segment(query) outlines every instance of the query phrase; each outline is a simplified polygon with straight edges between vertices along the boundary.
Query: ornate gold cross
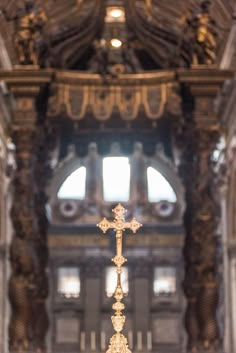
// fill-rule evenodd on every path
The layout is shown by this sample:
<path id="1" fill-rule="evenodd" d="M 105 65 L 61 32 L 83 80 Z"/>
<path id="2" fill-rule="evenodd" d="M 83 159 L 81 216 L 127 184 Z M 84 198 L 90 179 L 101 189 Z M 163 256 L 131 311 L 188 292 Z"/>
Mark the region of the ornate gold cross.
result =
<path id="1" fill-rule="evenodd" d="M 115 220 L 111 222 L 109 221 L 105 218 L 98 224 L 97 225 L 105 234 L 108 229 L 114 229 L 116 232 L 116 255 L 113 261 L 118 267 L 122 266 L 122 264 L 127 260 L 123 258 L 122 253 L 122 239 L 123 231 L 127 229 L 128 229 L 132 230 L 134 234 L 142 225 L 133 218 L 130 222 L 126 222 L 124 216 L 126 212 L 126 209 L 120 204 L 118 204 L 112 211 L 115 215 Z M 119 262 L 122 261 L 122 258 L 125 260 L 121 263 Z"/>
<path id="2" fill-rule="evenodd" d="M 142 225 L 133 218 L 130 222 L 126 222 L 124 217 L 126 210 L 120 203 L 112 210 L 115 215 L 115 220 L 111 222 L 105 218 L 97 225 L 105 234 L 108 229 L 114 229 L 116 232 L 116 256 L 111 260 L 116 264 L 117 268 L 116 270 L 117 274 L 117 283 L 116 288 L 114 293 L 114 297 L 116 300 L 112 307 L 115 311 L 115 313 L 112 317 L 112 322 L 114 329 L 116 332 L 110 340 L 110 344 L 108 349 L 106 353 L 115 353 L 120 352 L 127 353 L 131 353 L 130 349 L 129 351 L 127 340 L 123 334 L 121 334 L 125 321 L 125 317 L 122 313 L 122 311 L 125 307 L 121 301 L 124 296 L 121 284 L 121 278 L 122 266 L 127 260 L 123 257 L 122 252 L 122 241 L 123 231 L 127 229 L 132 230 L 134 234 Z"/>

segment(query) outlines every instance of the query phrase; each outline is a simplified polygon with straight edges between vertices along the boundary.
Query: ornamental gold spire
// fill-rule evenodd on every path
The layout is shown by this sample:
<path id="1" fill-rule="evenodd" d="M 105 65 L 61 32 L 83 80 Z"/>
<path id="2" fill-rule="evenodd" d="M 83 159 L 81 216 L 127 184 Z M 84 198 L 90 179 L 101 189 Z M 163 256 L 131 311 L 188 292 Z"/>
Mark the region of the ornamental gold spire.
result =
<path id="1" fill-rule="evenodd" d="M 126 210 L 120 203 L 112 210 L 115 215 L 115 220 L 110 222 L 105 218 L 97 225 L 105 234 L 108 229 L 114 229 L 116 233 L 116 254 L 112 261 L 116 264 L 117 279 L 117 283 L 115 291 L 113 296 L 117 300 L 112 306 L 115 312 L 115 313 L 111 318 L 114 330 L 117 332 L 111 337 L 109 347 L 106 353 L 131 353 L 128 347 L 128 343 L 126 338 L 121 332 L 125 323 L 126 318 L 122 313 L 125 307 L 125 306 L 122 302 L 124 295 L 121 283 L 122 266 L 127 260 L 122 254 L 122 241 L 123 231 L 127 229 L 131 229 L 135 233 L 142 225 L 133 218 L 130 222 L 126 222 L 124 216 Z"/>

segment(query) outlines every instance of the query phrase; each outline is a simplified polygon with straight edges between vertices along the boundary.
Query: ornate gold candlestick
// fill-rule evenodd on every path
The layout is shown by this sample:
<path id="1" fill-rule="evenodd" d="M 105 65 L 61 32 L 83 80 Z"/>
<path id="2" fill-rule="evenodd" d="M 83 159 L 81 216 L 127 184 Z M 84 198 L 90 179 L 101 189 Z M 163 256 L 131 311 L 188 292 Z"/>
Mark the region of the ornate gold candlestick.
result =
<path id="1" fill-rule="evenodd" d="M 115 314 L 111 318 L 114 330 L 117 332 L 111 337 L 109 347 L 106 353 L 131 353 L 128 347 L 128 343 L 126 338 L 121 332 L 125 323 L 126 317 L 122 314 L 122 310 L 124 310 L 125 306 L 121 301 L 125 297 L 122 289 L 121 280 L 122 266 L 127 260 L 122 254 L 122 237 L 124 229 L 131 229 L 135 233 L 142 225 L 134 219 L 129 222 L 125 221 L 124 215 L 126 211 L 124 207 L 120 203 L 112 210 L 115 215 L 115 220 L 111 222 L 105 218 L 97 225 L 105 234 L 108 229 L 114 229 L 116 233 L 116 254 L 112 261 L 116 264 L 117 279 L 117 283 L 115 291 L 113 296 L 117 301 L 111 306 L 115 310 Z"/>

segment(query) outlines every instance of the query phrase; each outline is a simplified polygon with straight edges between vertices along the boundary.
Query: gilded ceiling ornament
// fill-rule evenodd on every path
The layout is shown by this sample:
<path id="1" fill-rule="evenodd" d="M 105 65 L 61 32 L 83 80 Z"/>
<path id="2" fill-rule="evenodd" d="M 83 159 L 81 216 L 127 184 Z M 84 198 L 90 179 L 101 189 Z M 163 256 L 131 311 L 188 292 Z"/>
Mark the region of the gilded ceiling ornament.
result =
<path id="1" fill-rule="evenodd" d="M 112 261 L 116 264 L 117 280 L 117 285 L 113 296 L 116 300 L 112 307 L 115 311 L 115 314 L 111 317 L 113 327 L 116 332 L 111 338 L 109 347 L 106 353 L 131 353 L 128 347 L 128 343 L 126 338 L 121 332 L 125 323 L 126 317 L 122 314 L 122 310 L 124 310 L 125 306 L 121 301 L 125 297 L 122 289 L 121 280 L 122 266 L 127 260 L 122 254 L 122 236 L 124 230 L 129 229 L 134 233 L 142 226 L 135 218 L 128 222 L 125 221 L 124 215 L 126 211 L 124 207 L 120 203 L 112 210 L 115 215 L 115 220 L 110 222 L 105 218 L 97 225 L 105 234 L 108 229 L 114 229 L 116 232 L 116 254 Z"/>

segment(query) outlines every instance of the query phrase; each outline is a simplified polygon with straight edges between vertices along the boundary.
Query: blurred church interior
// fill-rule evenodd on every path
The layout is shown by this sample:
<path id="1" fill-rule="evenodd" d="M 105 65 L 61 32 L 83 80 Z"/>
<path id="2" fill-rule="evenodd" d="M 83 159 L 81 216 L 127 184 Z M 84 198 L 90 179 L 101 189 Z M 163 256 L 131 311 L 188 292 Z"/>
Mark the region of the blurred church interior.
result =
<path id="1" fill-rule="evenodd" d="M 122 274 L 126 322 L 124 332 L 132 353 L 236 353 L 236 118 L 236 0 L 16 0 L 0 0 L 0 353 L 97 353 L 106 351 L 113 332 L 111 321 L 113 296 L 116 286 L 116 273 L 111 259 L 115 252 L 115 238 L 112 230 L 102 235 L 96 225 L 102 218 L 113 219 L 112 209 L 120 202 L 127 210 L 126 219 L 136 218 L 143 226 L 136 235 L 127 230 L 123 240 L 123 252 L 127 259 Z"/>

